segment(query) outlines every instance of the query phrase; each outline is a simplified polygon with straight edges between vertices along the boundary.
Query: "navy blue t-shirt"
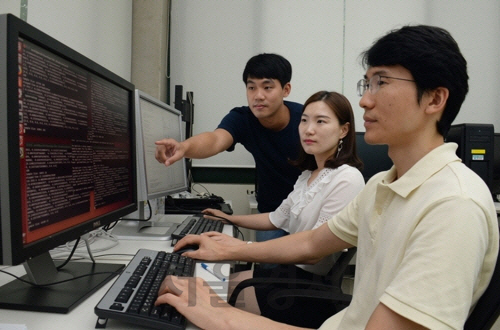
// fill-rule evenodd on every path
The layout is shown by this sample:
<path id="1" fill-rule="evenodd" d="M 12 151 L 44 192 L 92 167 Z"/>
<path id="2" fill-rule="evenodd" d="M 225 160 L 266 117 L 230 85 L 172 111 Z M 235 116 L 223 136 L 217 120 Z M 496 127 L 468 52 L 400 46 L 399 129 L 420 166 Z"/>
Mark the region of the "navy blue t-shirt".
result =
<path id="1" fill-rule="evenodd" d="M 227 151 L 233 151 L 236 143 L 240 143 L 253 155 L 256 166 L 258 190 L 257 199 L 259 212 L 263 213 L 274 211 L 288 195 L 291 191 L 301 171 L 288 163 L 289 159 L 293 160 L 297 159 L 300 141 L 298 129 L 301 118 L 303 106 L 299 103 L 284 101 L 290 112 L 290 122 L 284 129 L 276 132 L 265 128 L 252 113 L 249 107 L 245 106 L 232 109 L 222 120 L 218 127 L 226 130 L 233 136 L 234 144 Z"/>

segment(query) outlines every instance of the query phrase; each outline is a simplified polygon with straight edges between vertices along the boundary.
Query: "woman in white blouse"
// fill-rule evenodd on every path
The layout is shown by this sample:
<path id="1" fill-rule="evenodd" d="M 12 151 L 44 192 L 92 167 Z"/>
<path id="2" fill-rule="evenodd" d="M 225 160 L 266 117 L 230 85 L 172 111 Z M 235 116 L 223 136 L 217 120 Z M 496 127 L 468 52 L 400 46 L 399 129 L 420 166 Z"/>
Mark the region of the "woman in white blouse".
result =
<path id="1" fill-rule="evenodd" d="M 203 210 L 205 214 L 227 219 L 235 225 L 256 230 L 274 230 L 279 228 L 291 233 L 313 229 L 324 223 L 351 201 L 364 188 L 364 180 L 360 170 L 362 164 L 356 153 L 354 117 L 351 105 L 343 95 L 335 92 L 320 91 L 311 96 L 305 103 L 299 129 L 301 148 L 298 159 L 291 162 L 303 171 L 295 183 L 293 190 L 275 211 L 268 213 L 245 215 L 228 215 L 218 210 L 212 209 Z M 316 316 L 319 324 L 332 314 L 331 306 L 324 306 L 324 316 L 320 306 L 312 306 L 313 310 L 307 311 L 303 303 L 294 304 L 285 309 L 268 306 L 266 297 L 275 287 L 249 289 L 244 289 L 244 309 L 254 312 L 278 321 L 286 321 L 289 325 L 298 322 L 306 316 Z M 272 269 L 257 268 L 253 270 L 233 274 L 230 287 L 234 287 L 235 283 L 251 277 L 281 277 L 316 278 L 320 280 L 328 280 L 320 278 L 328 273 L 338 256 L 334 254 L 313 265 L 280 265 Z M 209 233 L 211 237 L 226 244 L 245 244 L 249 243 L 218 233 Z"/>

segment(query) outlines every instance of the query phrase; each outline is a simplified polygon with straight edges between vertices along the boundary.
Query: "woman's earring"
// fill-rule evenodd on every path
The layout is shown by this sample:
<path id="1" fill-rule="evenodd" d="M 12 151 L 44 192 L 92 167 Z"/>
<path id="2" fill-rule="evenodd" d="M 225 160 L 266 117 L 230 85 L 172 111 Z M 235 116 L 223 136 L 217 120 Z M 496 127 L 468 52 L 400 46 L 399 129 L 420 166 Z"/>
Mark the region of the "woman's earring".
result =
<path id="1" fill-rule="evenodd" d="M 344 140 L 340 139 L 338 144 L 338 148 L 336 157 L 338 157 L 340 153 L 341 149 L 342 150 L 343 145 L 343 141 Z"/>

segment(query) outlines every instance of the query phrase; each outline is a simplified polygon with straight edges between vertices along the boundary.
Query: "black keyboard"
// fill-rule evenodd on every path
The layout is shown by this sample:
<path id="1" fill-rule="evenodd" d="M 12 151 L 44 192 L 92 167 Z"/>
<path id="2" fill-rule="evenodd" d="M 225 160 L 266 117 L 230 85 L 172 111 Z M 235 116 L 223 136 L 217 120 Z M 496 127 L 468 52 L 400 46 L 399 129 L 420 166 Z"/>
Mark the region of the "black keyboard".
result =
<path id="1" fill-rule="evenodd" d="M 175 230 L 171 235 L 173 239 L 180 239 L 189 234 L 200 234 L 206 232 L 213 231 L 222 232 L 224 225 L 222 221 L 214 220 L 202 217 L 204 215 L 195 215 L 185 219 Z"/>
<path id="2" fill-rule="evenodd" d="M 194 276 L 195 263 L 193 259 L 176 254 L 150 250 L 140 249 L 95 308 L 95 314 L 101 319 L 115 319 L 141 325 L 146 327 L 169 330 L 185 330 L 187 321 L 175 308 L 167 304 L 158 306 L 154 306 L 159 288 L 163 280 L 167 275 L 186 276 Z"/>

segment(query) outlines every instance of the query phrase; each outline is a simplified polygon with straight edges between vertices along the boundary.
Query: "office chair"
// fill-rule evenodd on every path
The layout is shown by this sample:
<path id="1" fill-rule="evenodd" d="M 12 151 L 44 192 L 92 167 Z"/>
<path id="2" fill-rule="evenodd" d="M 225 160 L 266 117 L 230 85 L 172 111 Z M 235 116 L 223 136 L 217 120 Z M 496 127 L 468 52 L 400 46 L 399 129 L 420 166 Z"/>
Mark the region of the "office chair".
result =
<path id="1" fill-rule="evenodd" d="M 259 286 L 264 287 L 271 284 L 283 286 L 287 290 L 278 290 L 267 298 L 271 301 L 275 301 L 285 298 L 306 298 L 313 303 L 317 300 L 323 302 L 334 303 L 337 312 L 348 306 L 352 297 L 350 294 L 344 294 L 341 289 L 342 280 L 352 258 L 356 252 L 356 248 L 354 247 L 342 253 L 327 275 L 330 280 L 328 284 L 316 282 L 308 280 L 301 280 L 293 278 L 289 279 L 281 278 L 253 278 L 242 281 L 236 286 L 228 301 L 230 305 L 235 306 L 237 298 L 240 293 L 244 288 L 252 286 L 257 287 Z"/>
<path id="2" fill-rule="evenodd" d="M 472 312 L 469 316 L 464 326 L 464 330 L 487 330 L 491 329 L 497 319 L 500 315 L 500 258 L 498 258 L 492 278 L 486 290 L 480 298 Z"/>

